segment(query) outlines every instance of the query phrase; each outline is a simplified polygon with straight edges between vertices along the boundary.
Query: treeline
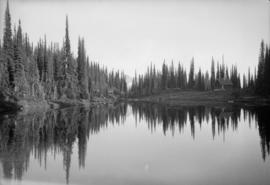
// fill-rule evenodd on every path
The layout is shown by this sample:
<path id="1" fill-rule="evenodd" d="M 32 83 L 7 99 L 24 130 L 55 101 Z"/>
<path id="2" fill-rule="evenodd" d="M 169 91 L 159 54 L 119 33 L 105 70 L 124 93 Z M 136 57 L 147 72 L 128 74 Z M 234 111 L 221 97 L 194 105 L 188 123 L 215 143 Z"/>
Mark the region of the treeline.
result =
<path id="1" fill-rule="evenodd" d="M 104 96 L 108 95 L 108 92 L 123 94 L 127 91 L 126 77 L 123 72 L 115 71 L 110 71 L 105 67 L 101 67 L 97 62 L 91 62 L 86 54 L 84 38 L 78 38 L 78 47 L 77 56 L 75 57 L 71 51 L 71 45 L 69 37 L 69 30 L 68 17 L 66 17 L 66 24 L 64 41 L 61 48 L 58 43 L 48 43 L 46 37 L 40 39 L 35 47 L 29 40 L 29 35 L 23 33 L 20 21 L 18 26 L 12 32 L 11 18 L 9 10 L 9 5 L 8 1 L 5 13 L 5 24 L 2 44 L 0 44 L 0 88 L 7 90 L 19 98 L 53 99 L 53 100 L 62 98 L 75 99 L 89 99 L 93 96 Z"/>
<path id="2" fill-rule="evenodd" d="M 195 90 L 202 91 L 215 90 L 213 89 L 221 88 L 222 84 L 229 84 L 232 88 L 241 89 L 241 84 L 240 75 L 238 71 L 237 66 L 234 65 L 230 68 L 224 64 L 224 60 L 221 64 L 218 62 L 216 63 L 212 57 L 211 69 L 210 73 L 207 71 L 203 73 L 200 68 L 196 74 L 195 69 L 194 58 L 192 58 L 190 65 L 189 74 L 180 62 L 176 66 L 172 61 L 170 65 L 164 60 L 161 71 L 156 69 L 156 66 L 151 64 L 147 69 L 146 75 L 138 75 L 136 73 L 133 79 L 132 84 L 129 95 L 134 97 L 139 96 L 149 95 L 160 92 L 167 89 Z M 251 76 L 247 86 L 249 86 L 254 83 L 254 78 L 255 77 Z"/>
<path id="3" fill-rule="evenodd" d="M 264 43 L 264 41 L 261 42 L 259 60 L 257 70 L 256 82 L 255 89 L 255 93 L 258 95 L 265 96 L 269 96 L 270 94 L 270 50 L 269 46 Z M 244 83 L 244 88 L 245 86 L 245 81 Z"/>
<path id="4" fill-rule="evenodd" d="M 212 57 L 210 73 L 207 71 L 203 73 L 200 68 L 196 74 L 195 71 L 194 58 L 191 60 L 189 74 L 180 62 L 176 66 L 172 61 L 170 65 L 164 61 L 161 70 L 157 70 L 155 65 L 151 64 L 146 73 L 142 75 L 138 75 L 136 74 L 132 81 L 132 85 L 129 92 L 129 96 L 133 97 L 146 96 L 161 92 L 167 89 L 192 90 L 203 91 L 207 91 L 224 88 L 224 86 L 229 86 L 229 89 L 240 90 L 245 93 L 248 93 L 252 95 L 263 96 L 269 97 L 270 93 L 270 48 L 262 40 L 259 57 L 258 67 L 251 71 L 249 67 L 247 74 L 244 73 L 241 78 L 236 65 L 231 66 L 230 68 L 224 64 L 224 59 L 222 59 L 222 63 L 217 62 L 216 63 Z"/>

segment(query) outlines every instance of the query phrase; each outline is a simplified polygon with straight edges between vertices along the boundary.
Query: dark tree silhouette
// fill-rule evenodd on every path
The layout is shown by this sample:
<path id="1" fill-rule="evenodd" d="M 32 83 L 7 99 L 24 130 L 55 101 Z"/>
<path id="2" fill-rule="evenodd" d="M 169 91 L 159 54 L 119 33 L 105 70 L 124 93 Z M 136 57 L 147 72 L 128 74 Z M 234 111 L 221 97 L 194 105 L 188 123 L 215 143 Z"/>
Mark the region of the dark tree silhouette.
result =
<path id="1" fill-rule="evenodd" d="M 7 68 L 8 72 L 8 75 L 6 75 L 3 77 L 8 76 L 8 79 L 9 87 L 13 89 L 14 87 L 14 70 L 13 53 L 13 49 L 12 36 L 11 23 L 11 19 L 9 7 L 9 1 L 7 1 L 7 4 L 5 14 L 5 25 L 3 39 L 3 49 L 5 56 L 5 61 L 6 61 L 4 65 L 5 71 Z"/>
<path id="2" fill-rule="evenodd" d="M 231 81 L 234 89 L 237 90 L 241 88 L 240 74 L 239 73 L 236 66 L 232 66 L 229 74 L 229 68 L 224 64 L 221 65 L 217 64 L 217 71 L 215 72 L 214 60 L 212 58 L 211 73 L 211 77 L 207 71 L 203 73 L 201 69 L 195 74 L 194 59 L 192 58 L 190 66 L 189 74 L 187 80 L 187 75 L 186 71 L 180 61 L 176 66 L 172 61 L 171 65 L 167 65 L 164 59 L 162 66 L 161 71 L 157 70 L 155 66 L 154 67 L 150 66 L 147 71 L 144 75 L 138 75 L 135 72 L 135 76 L 132 81 L 132 84 L 129 90 L 128 94 L 130 97 L 134 97 L 147 96 L 159 93 L 165 92 L 169 92 L 172 90 L 180 90 L 187 91 L 185 90 L 208 91 L 213 90 L 221 87 L 220 80 L 226 80 Z"/>
<path id="3" fill-rule="evenodd" d="M 194 62 L 194 58 L 192 58 L 190 65 L 189 75 L 188 82 L 188 87 L 190 88 L 194 88 L 195 83 L 194 76 L 194 69 L 195 71 Z"/>

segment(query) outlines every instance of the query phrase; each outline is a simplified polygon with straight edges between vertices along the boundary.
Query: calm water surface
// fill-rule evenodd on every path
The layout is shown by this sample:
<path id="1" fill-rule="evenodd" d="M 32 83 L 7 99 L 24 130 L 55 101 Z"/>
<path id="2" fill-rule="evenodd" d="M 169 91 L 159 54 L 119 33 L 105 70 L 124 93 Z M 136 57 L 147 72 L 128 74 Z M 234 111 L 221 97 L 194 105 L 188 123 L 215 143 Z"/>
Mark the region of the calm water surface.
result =
<path id="1" fill-rule="evenodd" d="M 18 184 L 27 185 L 42 184 L 56 185 L 60 184 L 93 185 L 140 185 L 144 184 L 151 185 L 162 185 L 167 184 L 182 185 L 269 185 L 270 179 L 270 125 L 269 121 L 270 107 L 254 107 L 244 108 L 232 106 L 226 107 L 174 107 L 146 104 L 140 104 L 119 104 L 115 106 L 106 106 L 89 109 L 77 108 L 70 108 L 26 115 L 1 115 L 0 120 L 0 184 Z"/>

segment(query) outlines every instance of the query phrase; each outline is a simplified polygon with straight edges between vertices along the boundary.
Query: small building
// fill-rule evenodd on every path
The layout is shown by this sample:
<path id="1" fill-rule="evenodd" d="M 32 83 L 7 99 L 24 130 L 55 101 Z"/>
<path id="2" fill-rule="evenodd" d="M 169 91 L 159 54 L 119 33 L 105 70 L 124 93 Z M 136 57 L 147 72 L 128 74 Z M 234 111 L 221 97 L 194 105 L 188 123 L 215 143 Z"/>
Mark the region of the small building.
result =
<path id="1" fill-rule="evenodd" d="M 218 80 L 220 85 L 221 89 L 227 90 L 231 90 L 233 88 L 233 84 L 232 84 L 231 80 L 227 79 L 220 79 Z"/>

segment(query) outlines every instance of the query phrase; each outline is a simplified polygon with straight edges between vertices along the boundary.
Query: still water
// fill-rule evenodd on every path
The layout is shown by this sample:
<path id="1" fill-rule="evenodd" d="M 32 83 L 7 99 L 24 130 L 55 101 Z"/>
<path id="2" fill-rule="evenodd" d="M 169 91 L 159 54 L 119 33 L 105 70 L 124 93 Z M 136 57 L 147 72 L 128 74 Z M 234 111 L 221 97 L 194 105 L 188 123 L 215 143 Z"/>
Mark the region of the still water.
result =
<path id="1" fill-rule="evenodd" d="M 238 107 L 234 106 L 220 107 L 173 107 L 140 103 L 142 104 L 120 104 L 113 106 L 103 106 L 89 109 L 79 108 L 69 108 L 26 115 L 1 115 L 0 120 L 0 184 L 41 185 L 45 184 L 54 185 L 63 184 L 86 185 L 162 185 L 166 184 L 179 185 L 235 185 L 269 185 L 270 179 L 270 126 L 269 119 L 270 107 Z"/>

